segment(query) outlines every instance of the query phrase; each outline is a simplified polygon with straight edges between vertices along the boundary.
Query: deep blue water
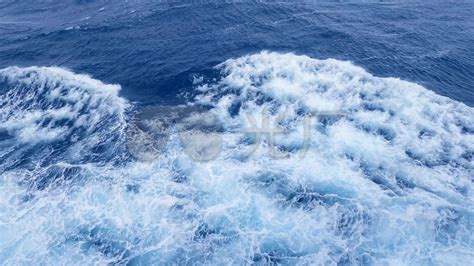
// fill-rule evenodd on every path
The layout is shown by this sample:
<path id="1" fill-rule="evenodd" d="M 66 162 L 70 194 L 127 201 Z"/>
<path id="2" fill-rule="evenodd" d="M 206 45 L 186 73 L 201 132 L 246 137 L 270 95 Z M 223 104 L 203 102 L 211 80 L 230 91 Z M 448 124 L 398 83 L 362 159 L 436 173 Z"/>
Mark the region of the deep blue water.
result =
<path id="1" fill-rule="evenodd" d="M 204 72 L 227 59 L 266 50 L 302 54 L 321 59 L 332 58 L 351 61 L 377 76 L 396 77 L 421 84 L 440 94 L 474 106 L 474 20 L 472 16 L 474 5 L 471 1 L 433 1 L 429 3 L 422 1 L 391 2 L 383 1 L 346 1 L 331 3 L 316 1 L 300 1 L 296 3 L 281 1 L 265 1 L 258 3 L 239 1 L 224 3 L 217 1 L 154 1 L 136 1 L 44 1 L 32 2 L 2 1 L 0 10 L 1 20 L 0 66 L 61 66 L 80 73 L 87 73 L 100 80 L 122 85 L 122 93 L 127 99 L 143 101 L 157 101 L 173 99 L 178 91 L 190 90 L 191 75 Z"/>
<path id="2" fill-rule="evenodd" d="M 441 264 L 462 265 L 474 259 L 474 1 L 294 1 L 68 1 L 0 1 L 0 263 L 10 265 L 25 264 L 221 264 L 436 265 Z M 289 131 L 285 138 L 259 138 L 244 131 L 255 126 L 249 114 L 259 123 L 267 118 Z M 305 114 L 335 110 L 343 115 L 316 118 L 308 125 Z M 270 153 L 273 143 L 284 156 L 277 158 Z"/>

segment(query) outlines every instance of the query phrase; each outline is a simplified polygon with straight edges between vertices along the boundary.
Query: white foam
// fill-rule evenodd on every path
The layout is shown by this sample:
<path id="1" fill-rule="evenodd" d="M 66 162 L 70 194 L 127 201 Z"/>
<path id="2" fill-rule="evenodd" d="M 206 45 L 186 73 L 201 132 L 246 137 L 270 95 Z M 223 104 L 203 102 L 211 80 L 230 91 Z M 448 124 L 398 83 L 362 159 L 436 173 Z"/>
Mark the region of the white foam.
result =
<path id="1" fill-rule="evenodd" d="M 12 264 L 29 263 L 97 264 L 110 262 L 143 264 L 160 263 L 247 264 L 253 263 L 314 264 L 352 263 L 357 264 L 457 264 L 474 259 L 472 169 L 474 110 L 464 105 L 440 96 L 418 85 L 392 78 L 377 78 L 348 62 L 321 60 L 289 54 L 264 52 L 226 61 L 217 67 L 221 72 L 220 80 L 197 87 L 200 94 L 192 105 L 211 105 L 210 112 L 222 122 L 222 152 L 211 161 L 197 161 L 186 154 L 178 132 L 171 135 L 157 161 L 131 162 L 121 166 L 81 165 L 81 172 L 91 178 L 79 185 L 47 190 L 28 191 L 14 181 L 20 171 L 7 173 L 0 180 L 0 261 Z M 252 114 L 257 122 L 268 116 L 270 124 L 282 117 L 281 127 L 290 133 L 274 139 L 285 153 L 284 159 L 275 159 L 268 151 L 271 144 L 265 135 L 253 155 L 244 157 L 252 147 L 252 136 L 241 133 L 253 126 L 247 114 Z M 346 114 L 323 121 L 313 117 L 308 148 L 304 154 L 304 113 L 341 110 Z M 54 109 L 54 117 L 71 117 L 70 109 Z M 81 126 L 97 120 L 86 115 Z M 73 114 L 79 121 L 81 114 Z"/>
<path id="2" fill-rule="evenodd" d="M 18 140 L 22 142 L 36 142 L 55 139 L 51 134 L 41 134 L 44 130 L 68 130 L 72 132 L 72 128 L 82 127 L 89 131 L 94 130 L 104 114 L 117 114 L 122 116 L 127 104 L 125 100 L 117 96 L 121 86 L 105 84 L 88 76 L 75 74 L 67 70 L 55 67 L 30 67 L 26 68 L 10 67 L 0 70 L 0 78 L 4 87 L 0 99 L 2 128 L 8 130 L 12 134 L 19 136 Z M 74 126 L 66 129 L 54 124 L 61 120 L 74 121 Z M 64 137 L 64 134 L 57 134 L 57 137 Z"/>

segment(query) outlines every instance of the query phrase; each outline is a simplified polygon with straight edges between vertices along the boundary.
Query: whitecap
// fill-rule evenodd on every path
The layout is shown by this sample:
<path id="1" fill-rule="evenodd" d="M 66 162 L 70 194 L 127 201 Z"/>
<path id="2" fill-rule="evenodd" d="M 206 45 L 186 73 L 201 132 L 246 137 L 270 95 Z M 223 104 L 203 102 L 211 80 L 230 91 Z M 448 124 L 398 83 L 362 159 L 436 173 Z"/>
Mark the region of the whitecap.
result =
<path id="1" fill-rule="evenodd" d="M 263 52 L 225 61 L 215 68 L 222 73 L 218 79 L 207 83 L 205 78 L 196 83 L 198 95 L 187 107 L 151 108 L 138 113 L 132 125 L 144 132 L 146 141 L 158 141 L 158 155 L 149 160 L 129 161 L 119 165 L 102 166 L 95 164 L 81 165 L 81 174 L 103 178 L 88 178 L 79 186 L 65 186 L 61 189 L 28 191 L 11 176 L 23 174 L 21 170 L 9 170 L 0 180 L 0 261 L 13 264 L 34 262 L 47 264 L 61 262 L 65 264 L 116 263 L 147 264 L 151 263 L 254 264 L 440 264 L 444 263 L 461 264 L 474 258 L 473 233 L 474 225 L 472 187 L 473 165 L 473 109 L 463 104 L 438 95 L 419 85 L 394 78 L 377 78 L 351 63 L 331 59 L 323 60 L 292 54 Z M 105 132 L 130 132 L 123 128 L 125 101 L 117 98 L 118 87 L 86 79 L 86 94 L 103 103 L 88 106 L 102 117 L 109 117 L 100 134 L 94 131 L 102 120 L 86 114 L 82 123 L 65 126 L 66 137 L 49 136 L 45 139 L 31 140 L 24 138 L 22 143 L 41 143 L 67 140 L 75 126 L 92 131 L 85 139 L 96 140 Z M 7 134 L 16 141 L 22 141 L 21 131 L 28 125 L 21 120 L 35 121 L 34 130 L 43 125 L 56 129 L 56 124 L 35 122 L 47 115 L 53 119 L 79 120 L 82 114 L 69 111 L 84 97 L 74 97 L 71 91 L 69 109 L 52 108 L 53 101 L 33 103 L 47 107 L 30 110 L 24 107 L 16 118 L 6 115 L 5 121 L 10 121 Z M 219 134 L 220 153 L 208 160 L 195 160 L 196 153 L 189 154 L 180 132 L 192 130 L 193 121 L 208 121 L 196 118 L 196 113 L 219 120 L 219 125 L 197 124 L 195 130 L 201 133 Z M 264 131 L 261 138 L 252 129 L 285 131 L 271 138 L 271 131 Z M 163 116 L 166 112 L 180 115 L 171 123 Z M 142 155 L 136 146 L 131 155 Z M 61 92 L 52 99 L 63 99 Z M 276 148 L 278 156 L 270 152 Z"/>

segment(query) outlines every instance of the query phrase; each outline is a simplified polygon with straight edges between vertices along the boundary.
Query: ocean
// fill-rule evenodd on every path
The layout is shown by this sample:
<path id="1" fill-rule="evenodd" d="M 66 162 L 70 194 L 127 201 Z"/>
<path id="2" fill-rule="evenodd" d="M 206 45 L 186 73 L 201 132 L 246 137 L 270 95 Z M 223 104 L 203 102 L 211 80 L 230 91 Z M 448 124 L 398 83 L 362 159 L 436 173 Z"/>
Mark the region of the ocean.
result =
<path id="1" fill-rule="evenodd" d="M 22 1 L 0 0 L 0 265 L 101 265 L 105 264 L 150 265 L 465 265 L 474 260 L 474 18 L 474 1 L 225 1 L 65 0 Z"/>

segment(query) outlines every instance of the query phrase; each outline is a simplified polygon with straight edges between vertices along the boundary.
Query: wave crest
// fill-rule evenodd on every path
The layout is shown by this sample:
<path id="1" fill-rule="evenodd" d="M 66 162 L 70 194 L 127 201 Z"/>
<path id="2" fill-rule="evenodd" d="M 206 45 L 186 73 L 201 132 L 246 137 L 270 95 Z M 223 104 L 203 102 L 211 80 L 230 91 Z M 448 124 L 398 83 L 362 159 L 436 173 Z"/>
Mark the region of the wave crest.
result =
<path id="1" fill-rule="evenodd" d="M 3 148 L 0 156 L 1 166 L 0 171 L 12 170 L 17 172 L 21 169 L 25 169 L 31 173 L 31 177 L 35 179 L 43 175 L 49 176 L 44 169 L 57 163 L 66 164 L 80 164 L 110 161 L 119 154 L 123 130 L 126 125 L 125 112 L 129 103 L 117 95 L 121 86 L 105 84 L 88 76 L 75 74 L 67 70 L 56 67 L 30 67 L 26 68 L 10 67 L 0 70 L 0 144 Z"/>
<path id="2" fill-rule="evenodd" d="M 350 63 L 333 60 L 318 60 L 298 55 L 264 52 L 226 61 L 218 66 L 222 76 L 215 80 L 200 79 L 199 94 L 188 106 L 149 108 L 137 116 L 129 144 L 134 145 L 159 138 L 155 146 L 148 145 L 132 152 L 135 157 L 145 159 L 106 169 L 94 166 L 88 168 L 95 174 L 102 174 L 109 179 L 93 179 L 64 193 L 55 190 L 27 198 L 24 188 L 9 179 L 0 180 L 0 259 L 13 264 L 33 261 L 47 263 L 59 260 L 67 264 L 101 263 L 160 264 L 432 264 L 462 264 L 473 259 L 474 204 L 473 199 L 473 109 L 431 92 L 419 85 L 393 78 L 377 78 Z M 80 144 L 90 141 L 95 144 L 105 135 L 122 131 L 123 100 L 116 98 L 116 92 L 95 92 L 103 87 L 101 83 L 85 82 L 78 91 L 96 98 L 102 103 L 86 105 L 93 111 L 83 118 L 97 124 Z M 197 133 L 205 138 L 205 133 L 220 134 L 218 138 L 206 138 L 220 141 L 221 153 L 209 160 L 198 160 L 184 153 L 189 147 L 199 149 L 200 145 L 193 145 L 194 138 L 183 137 L 175 128 Z M 37 100 L 38 109 L 20 106 L 20 120 L 34 111 L 57 110 L 63 105 L 76 105 L 58 96 L 62 105 L 55 106 L 51 101 Z M 284 132 L 273 139 L 267 131 L 258 142 L 255 129 L 276 127 Z M 22 91 L 23 86 L 18 80 L 29 80 L 22 76 L 0 94 Z M 67 145 L 59 160 L 74 161 L 70 155 L 77 147 Z M 20 140 L 22 127 L 11 127 L 12 137 Z M 21 144 L 63 142 L 67 138 L 61 140 L 54 138 Z M 274 145 L 282 155 L 277 158 L 267 151 Z M 212 113 L 212 123 L 207 124 L 201 113 Z M 48 84 L 47 89 L 63 83 L 28 82 L 25 84 Z M 343 115 L 333 116 L 322 113 L 336 110 L 343 110 Z M 149 156 L 148 152 L 156 150 L 163 156 Z M 58 173 L 58 169 L 49 167 L 49 174 Z M 1 121 L 17 121 L 8 115 Z M 55 124 L 35 122 L 38 127 Z M 309 113 L 312 123 L 304 124 Z M 68 133 L 73 135 L 74 127 L 68 127 Z M 101 119 L 95 120 L 93 113 L 98 113 Z M 57 89 L 62 93 L 68 94 L 70 90 Z M 149 132 L 142 138 L 140 130 Z M 15 167 L 10 172 L 21 173 Z"/>

